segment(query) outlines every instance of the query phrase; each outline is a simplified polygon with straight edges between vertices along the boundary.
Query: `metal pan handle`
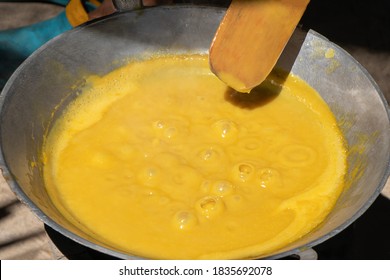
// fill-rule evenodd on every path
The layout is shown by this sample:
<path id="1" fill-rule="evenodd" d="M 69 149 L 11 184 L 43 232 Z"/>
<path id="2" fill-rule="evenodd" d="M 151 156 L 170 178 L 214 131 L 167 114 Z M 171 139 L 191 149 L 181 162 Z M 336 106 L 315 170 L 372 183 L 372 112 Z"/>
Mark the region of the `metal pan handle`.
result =
<path id="1" fill-rule="evenodd" d="M 143 6 L 142 0 L 113 0 L 113 3 L 116 10 L 120 12 L 122 11 L 126 11 L 131 10 L 141 9 Z"/>

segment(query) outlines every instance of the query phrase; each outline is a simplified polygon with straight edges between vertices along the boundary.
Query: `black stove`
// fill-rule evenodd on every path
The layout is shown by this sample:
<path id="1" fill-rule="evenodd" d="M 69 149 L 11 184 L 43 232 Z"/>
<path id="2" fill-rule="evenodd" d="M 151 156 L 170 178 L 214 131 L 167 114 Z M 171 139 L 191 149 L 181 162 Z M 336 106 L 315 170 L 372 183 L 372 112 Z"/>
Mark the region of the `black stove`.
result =
<path id="1" fill-rule="evenodd" d="M 370 208 L 358 219 L 343 231 L 332 238 L 313 248 L 317 251 L 320 260 L 375 260 L 390 260 L 390 200 L 381 194 Z"/>

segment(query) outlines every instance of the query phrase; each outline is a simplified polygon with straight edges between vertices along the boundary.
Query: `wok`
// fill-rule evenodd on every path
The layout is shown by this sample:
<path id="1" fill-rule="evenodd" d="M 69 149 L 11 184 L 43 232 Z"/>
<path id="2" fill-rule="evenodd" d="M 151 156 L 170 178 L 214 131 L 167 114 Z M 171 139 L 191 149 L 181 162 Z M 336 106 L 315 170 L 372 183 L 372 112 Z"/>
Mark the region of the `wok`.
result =
<path id="1" fill-rule="evenodd" d="M 135 256 L 112 247 L 87 235 L 64 217 L 53 205 L 45 189 L 40 158 L 43 142 L 52 125 L 69 102 L 78 96 L 88 75 L 103 75 L 126 63 L 129 59 L 147 56 L 156 53 L 206 53 L 219 23 L 225 12 L 224 8 L 186 5 L 146 8 L 141 10 L 120 12 L 91 22 L 60 35 L 43 46 L 32 55 L 16 70 L 3 89 L 0 99 L 0 138 L 1 144 L 0 167 L 7 182 L 18 197 L 23 202 L 45 223 L 65 236 L 92 249 L 123 259 L 138 259 L 144 256 Z M 320 226 L 302 238 L 268 255 L 247 257 L 274 259 L 297 253 L 325 241 L 343 230 L 365 212 L 380 193 L 389 176 L 390 138 L 389 109 L 382 93 L 367 71 L 345 51 L 313 30 L 306 33 L 297 30 L 286 47 L 277 65 L 300 77 L 317 90 L 333 112 L 349 146 L 347 184 L 332 212 Z"/>

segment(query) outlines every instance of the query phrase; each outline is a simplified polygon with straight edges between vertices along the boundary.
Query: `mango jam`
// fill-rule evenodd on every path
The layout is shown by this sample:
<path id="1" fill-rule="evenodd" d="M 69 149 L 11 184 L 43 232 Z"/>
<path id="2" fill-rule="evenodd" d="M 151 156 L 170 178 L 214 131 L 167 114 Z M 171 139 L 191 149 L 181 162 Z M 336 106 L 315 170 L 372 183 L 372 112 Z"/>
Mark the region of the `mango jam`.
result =
<path id="1" fill-rule="evenodd" d="M 335 119 L 326 104 L 314 90 L 297 77 L 280 72 L 272 72 L 264 83 L 247 94 L 238 93 L 230 89 L 210 72 L 207 57 L 200 55 L 164 56 L 133 62 L 102 77 L 89 77 L 82 93 L 68 108 L 49 134 L 44 149 L 44 175 L 48 193 L 60 211 L 88 234 L 116 250 L 148 258 L 163 259 L 239 259 L 265 256 L 302 237 L 321 223 L 331 210 L 343 188 L 346 168 L 346 149 Z"/>

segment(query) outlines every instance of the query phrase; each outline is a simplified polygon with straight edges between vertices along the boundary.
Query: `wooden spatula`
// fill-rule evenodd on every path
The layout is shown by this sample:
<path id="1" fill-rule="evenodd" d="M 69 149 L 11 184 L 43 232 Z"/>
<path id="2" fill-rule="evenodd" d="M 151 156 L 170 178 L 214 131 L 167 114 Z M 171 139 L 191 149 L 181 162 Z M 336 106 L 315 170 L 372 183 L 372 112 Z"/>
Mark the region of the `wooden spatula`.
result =
<path id="1" fill-rule="evenodd" d="M 248 92 L 253 88 L 263 82 L 275 65 L 284 48 L 300 20 L 310 0 L 232 0 L 232 1 L 217 31 L 209 51 L 210 68 L 217 76 L 229 86 L 240 92 Z"/>

